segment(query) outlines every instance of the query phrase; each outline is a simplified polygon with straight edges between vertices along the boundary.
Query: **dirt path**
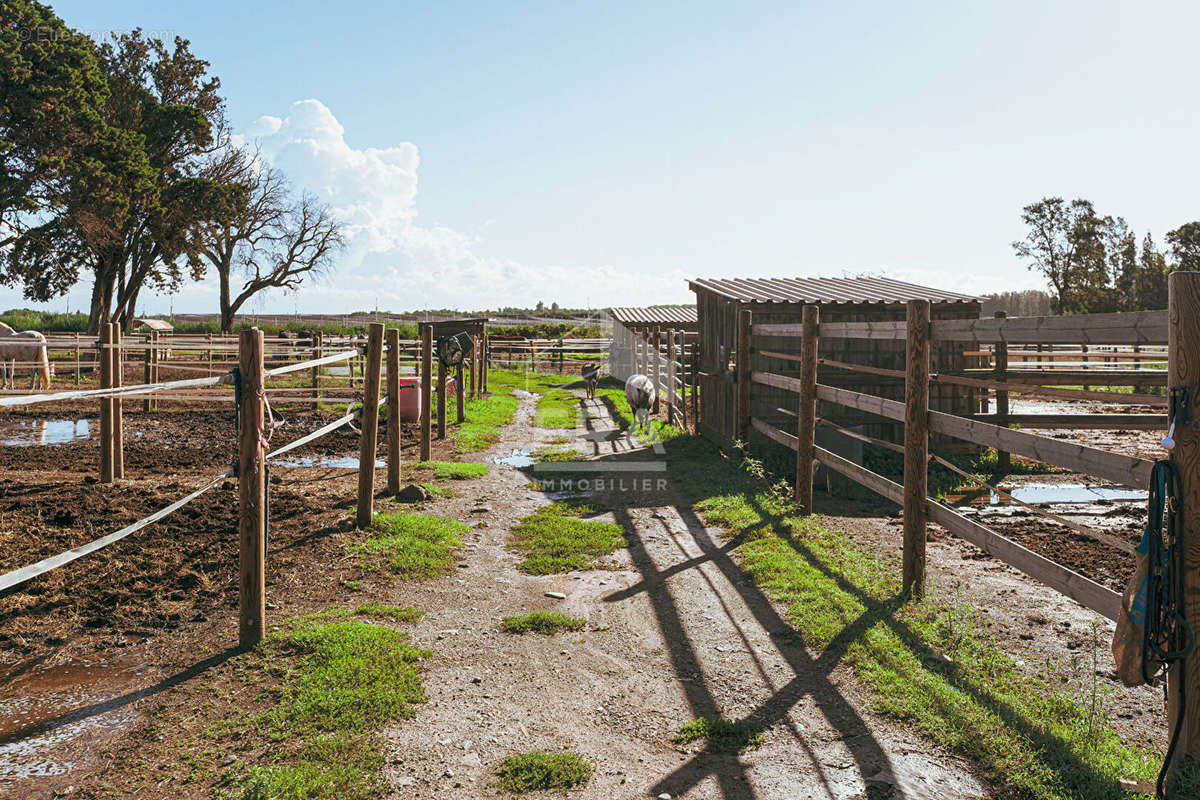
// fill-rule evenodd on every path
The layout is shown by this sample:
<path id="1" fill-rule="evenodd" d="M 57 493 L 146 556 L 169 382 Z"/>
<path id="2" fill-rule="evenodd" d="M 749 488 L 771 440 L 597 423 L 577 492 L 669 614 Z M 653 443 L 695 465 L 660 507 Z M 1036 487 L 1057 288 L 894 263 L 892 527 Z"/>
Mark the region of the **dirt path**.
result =
<path id="1" fill-rule="evenodd" d="M 578 474 L 596 500 L 612 509 L 607 516 L 628 528 L 629 549 L 616 554 L 624 567 L 534 578 L 520 573 L 504 542 L 516 521 L 554 497 L 533 487 L 524 471 L 496 465 L 486 477 L 466 484 L 459 497 L 437 503 L 432 513 L 479 521 L 468 538 L 457 575 L 422 585 L 397 585 L 392 602 L 413 603 L 429 612 L 414 630 L 415 641 L 434 650 L 424 667 L 429 700 L 413 719 L 389 730 L 388 776 L 397 798 L 474 798 L 495 796 L 493 768 L 505 755 L 537 748 L 580 751 L 597 769 L 587 787 L 571 796 L 583 798 L 685 797 L 690 798 L 955 798 L 987 795 L 966 765 L 891 722 L 868 713 L 855 686 L 839 665 L 841 650 L 809 653 L 774 607 L 743 575 L 719 540 L 702 525 L 651 448 L 630 447 L 598 402 L 588 405 L 587 431 L 574 432 L 580 446 L 595 453 Z M 765 746 L 741 756 L 706 753 L 701 742 L 679 747 L 670 740 L 682 724 L 700 716 L 753 720 L 767 727 Z M 498 630 L 502 617 L 538 609 L 559 610 L 589 619 L 582 633 L 512 636 Z M 572 433 L 531 427 L 532 397 L 524 397 L 516 420 L 489 454 L 489 460 Z"/>

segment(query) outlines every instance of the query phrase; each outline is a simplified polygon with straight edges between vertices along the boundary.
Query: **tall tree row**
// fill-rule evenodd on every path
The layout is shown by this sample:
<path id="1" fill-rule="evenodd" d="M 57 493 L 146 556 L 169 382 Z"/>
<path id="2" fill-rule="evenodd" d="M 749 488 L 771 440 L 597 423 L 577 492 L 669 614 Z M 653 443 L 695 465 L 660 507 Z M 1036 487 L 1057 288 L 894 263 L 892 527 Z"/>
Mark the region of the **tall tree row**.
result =
<path id="1" fill-rule="evenodd" d="M 327 269 L 341 244 L 339 230 L 328 209 L 309 196 L 294 200 L 284 179 L 234 144 L 226 124 L 219 80 L 181 37 L 168 44 L 136 30 L 99 43 L 70 29 L 48 6 L 28 0 L 0 0 L 0 257 L 0 282 L 21 287 L 27 298 L 45 303 L 82 281 L 91 282 L 90 331 L 111 320 L 130 327 L 143 291 L 176 291 L 187 282 L 203 280 L 212 266 L 220 284 L 222 323 L 227 330 L 238 307 L 256 293 L 271 288 L 296 288 L 307 274 Z M 237 239 L 236 258 L 208 259 L 215 231 L 245 229 L 247 217 L 268 214 L 259 233 Z M 233 159 L 244 166 L 234 172 L 216 167 Z M 270 208 L 263 212 L 264 181 L 270 184 Z"/>
<path id="2" fill-rule="evenodd" d="M 1022 220 L 1028 227 L 1026 239 L 1012 243 L 1016 253 L 1047 280 L 1051 289 L 1051 312 L 1065 314 L 1165 309 L 1167 304 L 1167 275 L 1174 269 L 1200 269 L 1200 222 L 1188 223 L 1166 235 L 1170 254 L 1160 251 L 1149 232 L 1140 241 L 1122 217 L 1099 216 L 1090 200 L 1076 199 L 1068 202 L 1053 196 L 1023 208 Z"/>

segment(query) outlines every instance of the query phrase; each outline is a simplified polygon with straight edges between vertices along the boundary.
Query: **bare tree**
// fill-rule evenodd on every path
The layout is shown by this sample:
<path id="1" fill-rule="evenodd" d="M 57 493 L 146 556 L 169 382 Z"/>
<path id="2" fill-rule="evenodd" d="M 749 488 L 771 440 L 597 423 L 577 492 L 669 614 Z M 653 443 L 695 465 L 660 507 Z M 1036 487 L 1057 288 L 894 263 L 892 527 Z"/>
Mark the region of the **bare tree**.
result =
<path id="1" fill-rule="evenodd" d="M 208 167 L 208 177 L 219 182 L 241 184 L 247 193 L 245 203 L 224 220 L 203 222 L 194 229 L 189 246 L 189 258 L 193 265 L 203 269 L 210 265 L 217 273 L 220 284 L 220 314 L 222 331 L 228 332 L 239 309 L 254 295 L 271 288 L 298 289 L 306 278 L 320 276 L 332 268 L 333 258 L 344 245 L 340 224 L 333 217 L 329 209 L 308 192 L 294 199 L 289 184 L 282 172 L 263 165 L 253 153 L 230 147 L 212 160 Z M 241 288 L 235 296 L 233 286 L 235 275 L 243 279 Z"/>

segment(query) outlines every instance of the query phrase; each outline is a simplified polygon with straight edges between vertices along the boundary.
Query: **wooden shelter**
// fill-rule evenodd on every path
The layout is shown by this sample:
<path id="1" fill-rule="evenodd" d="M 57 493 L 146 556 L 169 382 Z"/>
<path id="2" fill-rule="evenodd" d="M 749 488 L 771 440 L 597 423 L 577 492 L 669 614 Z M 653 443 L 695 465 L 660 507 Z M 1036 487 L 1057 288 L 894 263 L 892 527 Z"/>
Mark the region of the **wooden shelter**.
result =
<path id="1" fill-rule="evenodd" d="M 979 318 L 982 298 L 884 278 L 784 278 L 780 279 L 695 279 L 688 283 L 696 295 L 699 338 L 699 379 L 702 407 L 698 430 L 723 446 L 737 438 L 737 401 L 736 368 L 740 324 L 800 324 L 804 305 L 818 305 L 821 323 L 842 322 L 904 321 L 909 299 L 930 300 L 933 320 Z M 905 340 L 820 338 L 818 382 L 894 399 L 904 399 L 904 379 L 845 370 L 827 364 L 831 361 L 903 371 L 905 367 Z M 799 376 L 800 361 L 767 355 L 767 352 L 799 357 L 801 338 L 755 335 L 750 348 L 751 329 L 743 333 L 751 371 Z M 786 390 L 759 384 L 745 387 L 751 415 L 792 433 L 796 427 L 796 395 Z M 929 408 L 969 416 L 978 411 L 977 389 L 937 384 L 930 387 Z M 817 415 L 843 425 L 865 425 L 868 434 L 898 442 L 899 426 L 865 414 L 819 404 Z M 949 344 L 936 346 L 931 355 L 933 371 L 960 370 L 968 365 L 961 348 Z M 752 443 L 760 447 L 775 446 L 755 431 L 749 433 Z M 749 319 L 740 322 L 742 313 L 748 312 Z"/>
<path id="2" fill-rule="evenodd" d="M 615 307 L 607 310 L 613 321 L 613 340 L 610 355 L 610 372 L 614 377 L 623 380 L 638 370 L 638 349 L 654 331 L 683 331 L 685 345 L 694 342 L 698 328 L 696 307 L 692 305 L 667 305 L 644 307 Z"/>

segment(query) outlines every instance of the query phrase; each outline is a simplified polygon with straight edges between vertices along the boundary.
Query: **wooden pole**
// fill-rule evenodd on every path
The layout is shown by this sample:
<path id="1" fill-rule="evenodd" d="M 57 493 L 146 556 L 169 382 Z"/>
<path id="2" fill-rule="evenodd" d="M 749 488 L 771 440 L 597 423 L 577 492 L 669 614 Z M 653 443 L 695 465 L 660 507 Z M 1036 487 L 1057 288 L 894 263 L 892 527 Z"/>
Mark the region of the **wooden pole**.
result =
<path id="1" fill-rule="evenodd" d="M 252 648 L 262 641 L 264 635 L 265 599 L 266 497 L 267 486 L 263 447 L 264 403 L 263 385 L 264 379 L 263 334 L 257 327 L 240 332 L 239 339 L 240 405 L 238 478 L 239 486 L 239 646 L 244 649 Z"/>
<path id="2" fill-rule="evenodd" d="M 420 401 L 420 461 L 427 461 L 431 459 L 431 415 L 432 393 L 432 327 L 426 324 L 421 326 L 421 390 Z"/>
<path id="3" fill-rule="evenodd" d="M 806 304 L 802 311 L 801 365 L 797 436 L 798 436 L 795 494 L 796 501 L 805 513 L 813 514 L 813 496 L 817 383 L 817 366 L 819 335 L 819 305 Z"/>
<path id="4" fill-rule="evenodd" d="M 152 355 L 154 347 L 153 342 L 153 331 L 147 332 L 147 347 L 144 354 L 145 363 L 143 372 L 144 378 L 144 383 L 148 384 L 153 381 L 152 359 Z M 152 395 L 146 395 L 143 401 L 143 411 L 148 412 L 152 410 Z"/>
<path id="5" fill-rule="evenodd" d="M 489 365 L 488 361 L 489 349 L 489 338 L 485 328 L 481 336 L 482 343 L 481 362 L 481 391 L 485 393 L 488 391 L 488 377 Z"/>
<path id="6" fill-rule="evenodd" d="M 925 573 L 927 516 L 928 411 L 930 355 L 929 341 L 930 325 L 930 303 L 926 300 L 911 300 L 907 305 L 906 378 L 903 529 L 903 589 L 916 598 L 923 594 Z"/>
<path id="7" fill-rule="evenodd" d="M 1190 425 L 1177 421 L 1174 434 L 1175 446 L 1169 454 L 1179 474 L 1182 505 L 1182 538 L 1184 553 L 1184 603 L 1186 620 L 1193 631 L 1200 631 L 1200 409 L 1196 408 L 1200 386 L 1200 272 L 1176 271 L 1168 276 L 1168 387 L 1183 387 L 1190 392 Z M 1193 650 L 1182 666 L 1177 661 L 1168 673 L 1168 730 L 1172 730 L 1178 715 L 1180 686 L 1187 683 L 1185 715 L 1178 752 L 1200 759 L 1200 650 Z"/>
<path id="8" fill-rule="evenodd" d="M 462 361 L 457 365 L 456 372 L 456 385 L 455 389 L 456 401 L 456 415 L 457 423 L 462 424 L 465 420 L 465 394 L 464 367 Z"/>
<path id="9" fill-rule="evenodd" d="M 994 358 L 995 379 L 999 381 L 1005 381 L 1008 368 L 1008 347 L 1007 342 L 1002 340 L 995 343 Z M 1009 412 L 1009 392 L 1001 390 L 996 390 L 996 411 L 998 418 L 997 424 L 1006 425 Z M 1011 454 L 1005 451 L 997 451 L 998 474 L 1007 475 L 1011 470 Z M 998 311 L 994 313 L 996 319 L 1006 319 L 1006 312 Z"/>
<path id="10" fill-rule="evenodd" d="M 447 371 L 445 366 L 440 358 L 437 359 L 438 377 L 437 392 L 438 438 L 443 440 L 446 436 L 446 432 L 447 422 L 446 418 L 447 410 L 447 400 L 446 396 L 447 384 Z"/>
<path id="11" fill-rule="evenodd" d="M 660 328 L 654 327 L 652 338 L 652 366 L 653 374 L 652 378 L 655 391 L 652 413 L 658 414 L 660 409 L 660 397 L 664 394 L 663 375 L 661 351 L 662 341 L 662 333 Z"/>
<path id="12" fill-rule="evenodd" d="M 375 465 L 378 439 L 379 399 L 380 379 L 384 332 L 384 323 L 369 323 L 367 350 L 363 372 L 364 398 L 362 411 L 358 481 L 357 527 L 364 530 L 370 526 L 373 516 Z"/>
<path id="13" fill-rule="evenodd" d="M 123 442 L 123 399 L 115 396 L 112 400 L 113 462 L 113 479 L 124 479 Z M 112 376 L 113 386 L 118 388 L 123 385 L 122 331 L 120 323 L 112 323 L 112 341 L 114 346 L 112 350 L 113 371 Z"/>
<path id="14" fill-rule="evenodd" d="M 321 367 L 317 366 L 311 368 L 311 381 L 313 397 L 312 404 L 314 409 L 319 408 L 321 397 Z M 320 331 L 316 331 L 312 334 L 313 358 L 318 359 L 323 357 L 322 334 Z"/>
<path id="15" fill-rule="evenodd" d="M 751 371 L 750 356 L 751 350 L 752 312 L 748 309 L 739 309 L 736 341 L 737 354 L 736 371 L 736 416 L 735 439 L 746 443 L 750 426 L 750 405 Z"/>
<path id="16" fill-rule="evenodd" d="M 75 358 L 75 384 L 78 388 L 81 382 L 81 359 L 80 336 L 79 332 L 75 332 L 74 336 L 75 340 L 75 346 L 74 350 Z"/>
<path id="17" fill-rule="evenodd" d="M 479 350 L 477 336 L 471 335 L 472 351 L 468 361 L 467 368 L 469 375 L 469 392 L 471 397 L 477 397 L 477 364 L 479 356 Z"/>
<path id="18" fill-rule="evenodd" d="M 100 401 L 100 482 L 110 484 L 113 480 L 112 411 L 112 398 L 102 397 Z M 111 335 L 112 331 L 110 324 L 104 323 L 99 326 L 99 342 L 98 359 L 100 371 L 100 389 L 112 388 Z"/>
<path id="19" fill-rule="evenodd" d="M 666 386 L 668 425 L 674 425 L 676 420 L 675 399 L 675 370 L 674 366 L 675 356 L 675 340 L 673 331 L 668 330 L 666 334 L 667 342 Z"/>
<path id="20" fill-rule="evenodd" d="M 400 355 L 399 332 L 398 328 L 389 328 L 386 332 L 387 364 L 387 486 L 388 493 L 393 496 L 399 493 L 401 478 L 401 442 L 402 424 L 400 412 L 399 389 Z"/>

